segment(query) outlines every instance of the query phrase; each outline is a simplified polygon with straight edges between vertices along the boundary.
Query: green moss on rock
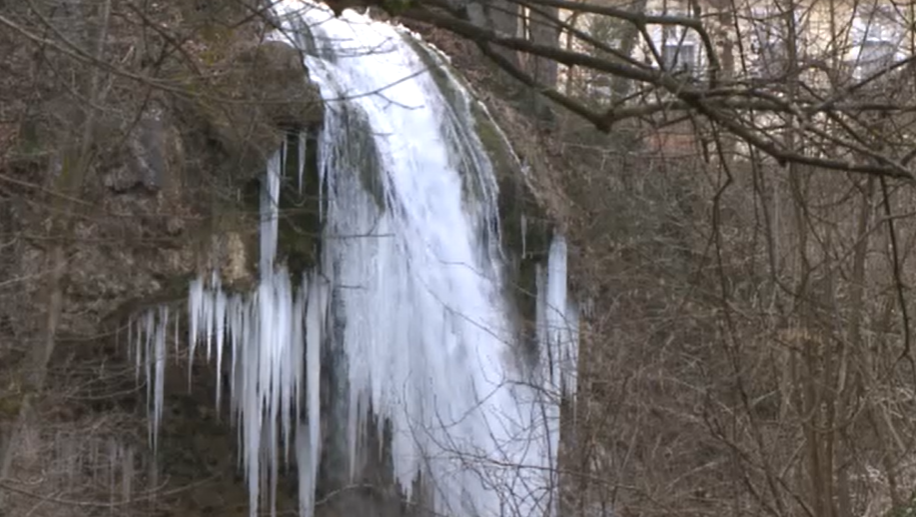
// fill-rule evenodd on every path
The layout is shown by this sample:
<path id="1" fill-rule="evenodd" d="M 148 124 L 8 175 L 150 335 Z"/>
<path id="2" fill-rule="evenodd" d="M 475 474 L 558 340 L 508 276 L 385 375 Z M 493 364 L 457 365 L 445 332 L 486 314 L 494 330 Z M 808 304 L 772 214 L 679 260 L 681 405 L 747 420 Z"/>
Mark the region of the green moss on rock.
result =
<path id="1" fill-rule="evenodd" d="M 510 261 L 508 265 L 514 299 L 527 333 L 533 335 L 536 316 L 537 278 L 537 263 L 546 264 L 554 224 L 533 193 L 523 170 L 508 141 L 495 122 L 479 103 L 472 101 L 469 106 L 477 135 L 487 154 L 498 183 L 498 210 L 502 233 L 502 245 Z M 459 112 L 460 103 L 465 102 L 446 70 L 448 65 L 435 58 L 431 51 L 410 38 L 405 38 L 414 48 L 427 66 L 431 76 L 448 102 Z M 463 172 L 464 196 L 473 196 L 478 193 L 472 180 L 475 176 Z"/>
<path id="2" fill-rule="evenodd" d="M 523 173 L 515 156 L 496 124 L 477 103 L 472 103 L 471 107 L 478 136 L 489 157 L 497 178 L 510 174 L 517 176 L 519 181 L 523 181 Z"/>
<path id="3" fill-rule="evenodd" d="M 521 257 L 523 239 L 520 221 L 523 213 L 528 223 L 524 239 L 528 252 L 536 257 L 543 251 L 546 257 L 546 248 L 549 244 L 552 224 L 530 189 L 526 181 L 523 170 L 508 141 L 495 122 L 478 102 L 471 101 L 469 105 L 477 135 L 487 154 L 499 184 L 499 210 L 503 233 L 504 243 L 512 253 Z M 442 63 L 433 56 L 430 51 L 411 38 L 406 38 L 427 66 L 433 79 L 448 102 L 457 108 L 459 102 L 463 102 L 460 93 L 455 87 L 446 70 L 447 63 Z"/>
<path id="4" fill-rule="evenodd" d="M 546 264 L 554 226 L 553 222 L 539 203 L 526 179 L 525 174 L 505 137 L 494 121 L 480 106 L 473 102 L 472 109 L 478 136 L 488 155 L 498 182 L 498 210 L 502 233 L 502 244 L 507 255 L 510 259 L 509 276 L 524 333 L 527 337 L 522 343 L 531 343 L 535 332 L 537 288 L 537 263 Z"/>

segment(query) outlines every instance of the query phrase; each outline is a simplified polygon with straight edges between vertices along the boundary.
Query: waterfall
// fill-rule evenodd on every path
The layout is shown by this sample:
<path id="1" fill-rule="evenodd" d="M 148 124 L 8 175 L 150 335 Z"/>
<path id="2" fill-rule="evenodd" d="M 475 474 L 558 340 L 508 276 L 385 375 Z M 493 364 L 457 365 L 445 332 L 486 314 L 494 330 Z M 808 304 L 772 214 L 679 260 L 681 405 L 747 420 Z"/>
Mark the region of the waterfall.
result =
<path id="1" fill-rule="evenodd" d="M 423 47 L 409 31 L 347 11 L 338 19 L 326 8 L 291 0 L 275 6 L 283 30 L 274 35 L 307 50 L 307 64 L 327 103 L 325 123 L 317 142 L 324 222 L 320 262 L 295 283 L 284 265 L 277 263 L 277 206 L 287 150 L 281 150 L 269 161 L 262 184 L 259 283 L 251 294 L 226 293 L 216 275 L 195 280 L 189 288 L 189 354 L 229 361 L 231 410 L 238 426 L 241 463 L 247 477 L 252 517 L 263 507 L 275 505 L 279 465 L 293 453 L 299 478 L 300 516 L 313 515 L 323 445 L 332 438 L 322 431 L 323 422 L 343 419 L 340 441 L 347 453 L 347 475 L 356 480 L 366 455 L 381 454 L 364 446 L 366 433 L 386 435 L 394 479 L 406 497 L 419 500 L 418 485 L 437 514 L 456 516 L 544 516 L 556 514 L 556 466 L 559 426 L 559 393 L 574 393 L 576 308 L 566 294 L 566 244 L 558 235 L 551 246 L 547 265 L 538 269 L 537 318 L 542 354 L 536 371 L 520 367 L 500 242 L 495 173 L 476 132 L 471 95 L 447 69 L 438 54 Z M 169 322 L 168 312 L 162 308 L 139 319 L 133 333 L 138 365 L 147 361 L 147 382 L 153 386 L 151 432 L 155 437 L 162 413 L 162 365 Z M 341 372 L 328 397 L 336 400 L 334 414 L 322 414 L 322 367 Z M 304 142 L 300 137 L 299 184 L 310 179 L 301 170 Z M 333 365 L 321 364 L 326 352 L 339 360 Z"/>

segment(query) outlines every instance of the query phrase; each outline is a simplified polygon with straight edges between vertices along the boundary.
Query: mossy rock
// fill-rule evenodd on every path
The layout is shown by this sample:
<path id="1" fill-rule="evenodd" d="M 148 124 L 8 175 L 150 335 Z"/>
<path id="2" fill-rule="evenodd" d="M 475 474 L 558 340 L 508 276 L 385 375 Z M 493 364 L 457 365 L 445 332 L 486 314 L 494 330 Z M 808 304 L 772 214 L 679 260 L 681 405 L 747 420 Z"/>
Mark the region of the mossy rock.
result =
<path id="1" fill-rule="evenodd" d="M 323 106 L 318 87 L 309 80 L 309 73 L 300 51 L 287 43 L 278 41 L 268 41 L 242 52 L 232 63 L 230 75 L 238 73 L 243 97 L 259 103 L 263 114 L 272 124 L 278 127 L 299 130 L 320 124 L 323 118 Z"/>
<path id="2" fill-rule="evenodd" d="M 537 277 L 537 264 L 546 264 L 553 231 L 554 223 L 536 198 L 523 168 L 506 137 L 480 103 L 472 100 L 469 106 L 477 135 L 487 154 L 498 183 L 498 208 L 503 248 L 509 260 L 509 276 L 512 292 L 521 320 L 532 325 L 524 333 L 534 335 L 533 323 L 536 319 Z M 406 38 L 430 70 L 430 74 L 447 101 L 457 109 L 463 101 L 445 69 L 449 65 L 436 58 L 432 52 L 412 39 Z M 466 195 L 474 195 L 473 186 L 465 182 Z M 452 76 L 461 81 L 461 75 L 453 71 Z M 464 87 L 470 91 L 470 86 L 465 82 Z"/>
<path id="3" fill-rule="evenodd" d="M 508 179 L 507 175 L 517 176 L 518 181 L 523 182 L 523 172 L 514 154 L 496 124 L 484 111 L 478 104 L 472 103 L 472 109 L 478 136 L 487 152 L 492 164 L 494 171 L 498 179 Z"/>
<path id="4" fill-rule="evenodd" d="M 207 78 L 187 73 L 185 79 L 187 95 L 178 99 L 178 111 L 183 113 L 189 127 L 187 133 L 201 133 L 218 148 L 223 157 L 220 170 L 230 172 L 233 177 L 243 181 L 260 175 L 268 158 L 283 142 L 287 130 L 300 130 L 321 126 L 324 110 L 319 89 L 310 80 L 300 51 L 285 42 L 272 41 L 245 48 L 226 57 L 207 72 Z"/>
<path id="5" fill-rule="evenodd" d="M 523 169 L 506 139 L 492 118 L 478 104 L 472 103 L 472 110 L 478 137 L 486 150 L 497 179 L 499 192 L 498 201 L 500 219 L 504 244 L 512 254 L 516 255 L 522 260 L 533 259 L 538 261 L 546 260 L 553 229 L 553 223 L 547 213 L 537 200 L 528 182 Z M 521 228 L 523 216 L 525 220 L 525 228 Z"/>
<path id="6" fill-rule="evenodd" d="M 479 102 L 471 100 L 469 107 L 473 118 L 477 136 L 486 151 L 499 185 L 499 209 L 504 239 L 509 238 L 504 242 L 514 254 L 522 255 L 521 215 L 525 214 L 528 223 L 524 239 L 526 245 L 535 256 L 546 254 L 550 239 L 552 224 L 545 210 L 541 207 L 525 177 L 525 173 L 506 137 Z M 431 51 L 411 38 L 405 38 L 427 66 L 431 76 L 448 102 L 456 108 L 461 100 L 445 68 L 450 66 L 434 56 Z M 461 75 L 454 71 L 451 75 L 461 81 Z M 470 85 L 466 84 L 461 85 L 470 91 Z"/>
<path id="7" fill-rule="evenodd" d="M 505 137 L 491 117 L 476 103 L 471 104 L 478 136 L 486 150 L 498 182 L 498 210 L 503 248 L 509 260 L 509 276 L 512 291 L 521 322 L 524 352 L 537 356 L 536 332 L 537 276 L 537 264 L 546 265 L 555 224 L 536 197 L 522 167 Z"/>

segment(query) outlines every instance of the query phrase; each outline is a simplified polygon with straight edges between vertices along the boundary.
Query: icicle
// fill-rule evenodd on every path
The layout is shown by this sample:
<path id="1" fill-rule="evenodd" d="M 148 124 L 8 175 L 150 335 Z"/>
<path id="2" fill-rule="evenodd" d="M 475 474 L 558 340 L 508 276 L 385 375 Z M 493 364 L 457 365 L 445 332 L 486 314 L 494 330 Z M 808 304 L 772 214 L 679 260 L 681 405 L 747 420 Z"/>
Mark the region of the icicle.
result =
<path id="1" fill-rule="evenodd" d="M 216 393 L 216 411 L 218 416 L 221 404 L 222 386 L 222 376 L 223 350 L 226 331 L 227 309 L 228 303 L 227 296 L 220 290 L 214 293 L 216 299 L 215 314 L 215 319 L 216 327 L 214 331 L 216 334 L 216 378 L 217 382 Z"/>
<path id="2" fill-rule="evenodd" d="M 280 165 L 281 169 L 280 176 L 282 178 L 287 169 L 288 159 L 288 134 L 283 134 L 284 137 L 280 145 L 279 152 Z"/>
<path id="3" fill-rule="evenodd" d="M 289 380 L 282 384 L 283 391 L 282 398 L 289 401 L 295 409 L 291 411 L 282 411 L 282 429 L 284 444 L 284 457 L 288 462 L 290 445 L 296 437 L 295 418 L 298 418 L 297 410 L 302 400 L 302 383 L 304 351 L 301 345 L 305 340 L 304 331 L 307 298 L 309 290 L 308 277 L 303 274 L 301 286 L 296 294 L 292 312 L 291 345 L 287 350 L 287 357 L 285 361 L 289 371 Z"/>
<path id="4" fill-rule="evenodd" d="M 307 139 L 305 131 L 298 134 L 298 191 L 300 196 L 302 195 L 304 182 L 305 161 L 307 153 Z"/>
<path id="5" fill-rule="evenodd" d="M 143 342 L 139 336 L 139 329 L 135 328 L 138 324 L 133 316 L 129 319 L 128 328 L 129 337 L 128 350 L 132 350 L 133 359 L 135 363 L 135 378 L 139 384 L 141 368 L 143 360 L 141 347 Z"/>
<path id="6" fill-rule="evenodd" d="M 527 234 L 527 221 L 526 217 L 523 212 L 521 215 L 520 227 L 521 225 L 521 240 L 522 246 L 521 259 L 524 260 L 527 256 L 527 246 L 526 242 Z"/>
<path id="7" fill-rule="evenodd" d="M 326 286 L 323 280 L 313 274 L 308 292 L 305 323 L 306 339 L 306 352 L 305 363 L 306 371 L 307 417 L 302 426 L 304 432 L 299 434 L 297 442 L 298 452 L 297 460 L 300 470 L 300 514 L 306 517 L 312 516 L 318 469 L 318 462 L 321 453 L 320 432 L 321 421 L 320 400 L 321 356 L 320 351 L 322 337 L 321 332 L 324 323 L 325 303 L 327 299 Z"/>
<path id="8" fill-rule="evenodd" d="M 189 331 L 188 342 L 189 346 L 188 361 L 188 382 L 189 388 L 192 384 L 192 370 L 196 347 L 199 336 L 202 331 L 199 327 L 199 323 L 203 313 L 202 307 L 204 303 L 204 287 L 202 279 L 198 278 L 191 281 L 189 288 L 188 310 L 189 312 Z"/>
<path id="9" fill-rule="evenodd" d="M 155 452 L 158 448 L 158 436 L 163 414 L 164 394 L 164 380 L 166 360 L 166 337 L 168 329 L 168 325 L 169 311 L 167 306 L 160 306 L 159 319 L 155 324 L 155 382 L 153 408 L 153 428 L 152 432 L 153 440 L 153 449 Z"/>
<path id="10" fill-rule="evenodd" d="M 175 315 L 174 346 L 174 355 L 176 363 L 178 365 L 180 354 L 180 342 L 179 338 L 180 330 L 180 316 L 177 312 Z"/>
<path id="11" fill-rule="evenodd" d="M 312 476 L 313 469 L 311 464 L 315 462 L 308 445 L 310 432 L 307 423 L 297 426 L 296 445 L 296 458 L 298 468 L 306 471 L 299 474 L 298 479 L 299 505 L 299 517 L 313 517 L 314 507 L 314 484 Z"/>
<path id="12" fill-rule="evenodd" d="M 155 309 L 146 311 L 134 324 L 136 328 L 132 332 L 136 374 L 139 375 L 142 368 L 146 385 L 146 401 L 150 416 L 148 428 L 148 438 L 154 451 L 158 448 L 158 430 L 161 424 L 164 393 L 164 372 L 166 357 L 165 341 L 169 330 L 168 323 L 169 309 L 164 305 Z"/>
<path id="13" fill-rule="evenodd" d="M 264 180 L 265 188 L 261 188 L 261 213 L 260 246 L 261 260 L 259 270 L 262 276 L 273 269 L 274 260 L 276 251 L 278 224 L 278 209 L 280 182 L 282 167 L 280 152 L 275 152 L 269 160 Z"/>
<path id="14" fill-rule="evenodd" d="M 152 405 L 153 399 L 152 390 L 154 383 L 154 379 L 152 375 L 153 355 L 154 323 L 155 311 L 151 310 L 146 313 L 143 322 L 143 330 L 141 334 L 143 337 L 143 356 L 146 386 L 146 400 L 148 409 L 153 413 L 153 418 L 150 420 L 148 428 L 148 439 L 155 449 L 154 439 L 152 434 L 156 425 L 156 420 L 154 406 Z"/>
<path id="15" fill-rule="evenodd" d="M 215 320 L 214 307 L 214 298 L 220 287 L 218 277 L 214 271 L 211 278 L 211 287 L 206 291 L 202 306 L 203 314 L 203 330 L 205 337 L 206 361 L 209 362 L 212 355 L 212 345 L 213 341 Z"/>

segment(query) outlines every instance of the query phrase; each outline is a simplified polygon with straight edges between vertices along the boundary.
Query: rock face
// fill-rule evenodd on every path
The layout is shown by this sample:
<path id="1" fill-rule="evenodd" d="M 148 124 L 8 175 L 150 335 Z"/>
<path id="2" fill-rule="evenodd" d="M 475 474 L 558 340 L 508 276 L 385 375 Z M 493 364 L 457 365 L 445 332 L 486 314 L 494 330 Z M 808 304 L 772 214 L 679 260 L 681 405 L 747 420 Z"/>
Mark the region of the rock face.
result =
<path id="1" fill-rule="evenodd" d="M 243 68 L 248 80 L 242 79 L 241 84 L 248 89 L 243 95 L 247 98 L 254 99 L 262 103 L 260 107 L 262 115 L 276 127 L 300 130 L 316 125 L 322 120 L 323 113 L 319 90 L 310 80 L 300 51 L 284 42 L 270 41 L 258 45 L 238 56 L 238 62 Z"/>
<path id="2" fill-rule="evenodd" d="M 213 76 L 195 79 L 194 85 L 203 93 L 181 101 L 181 110 L 186 124 L 196 128 L 204 139 L 197 144 L 205 147 L 208 141 L 216 143 L 221 154 L 219 160 L 222 171 L 230 171 L 237 180 L 246 180 L 258 177 L 268 156 L 284 141 L 286 131 L 300 131 L 321 124 L 323 109 L 319 90 L 310 80 L 300 51 L 284 42 L 269 41 L 253 45 L 244 45 L 215 65 Z"/>
<path id="3" fill-rule="evenodd" d="M 103 186 L 120 195 L 134 188 L 143 188 L 153 192 L 163 188 L 167 180 L 174 178 L 184 161 L 182 142 L 172 126 L 165 109 L 157 105 L 142 113 L 136 127 L 126 140 L 125 149 L 120 162 L 101 172 Z"/>
<path id="4" fill-rule="evenodd" d="M 298 50 L 282 42 L 253 43 L 253 33 L 240 31 L 221 58 L 211 62 L 188 55 L 163 62 L 158 80 L 168 88 L 138 89 L 137 84 L 115 75 L 103 77 L 107 95 L 93 107 L 56 82 L 57 70 L 35 66 L 37 86 L 27 98 L 28 56 L 8 66 L 10 72 L 0 84 L 0 98 L 21 98 L 3 118 L 17 122 L 0 124 L 0 448 L 18 419 L 23 395 L 16 390 L 18 376 L 38 345 L 48 320 L 49 274 L 54 250 L 63 242 L 65 271 L 60 284 L 62 301 L 48 383 L 49 399 L 79 377 L 72 364 L 102 364 L 123 353 L 127 317 L 148 305 L 185 301 L 188 281 L 200 271 L 218 269 L 230 288 L 245 289 L 254 282 L 257 259 L 258 213 L 250 198 L 268 156 L 280 146 L 290 131 L 309 131 L 321 123 L 323 110 L 318 90 L 310 81 Z M 71 191 L 60 190 L 61 176 L 74 167 L 68 150 L 81 149 L 86 165 L 83 180 Z M 131 55 L 116 49 L 119 43 L 131 48 L 138 38 L 115 24 L 110 31 L 111 55 Z M 145 415 L 140 396 L 113 397 L 109 404 L 126 404 Z M 67 426 L 74 413 L 90 411 L 92 404 L 70 403 Z M 0 37 L 0 53 L 13 55 L 11 43 Z M 54 220 L 67 219 L 66 231 L 55 230 Z M 17 472 L 28 472 L 28 462 L 17 458 Z M 72 75 L 82 73 L 71 61 Z"/>
<path id="5" fill-rule="evenodd" d="M 182 299 L 188 276 L 212 267 L 226 272 L 226 282 L 247 285 L 253 281 L 258 223 L 249 201 L 233 193 L 258 188 L 250 182 L 262 174 L 267 157 L 283 143 L 287 131 L 303 131 L 322 122 L 322 106 L 317 88 L 310 82 L 299 51 L 283 42 L 251 45 L 215 66 L 210 75 L 215 79 L 204 95 L 186 97 L 157 95 L 143 106 L 118 106 L 117 115 L 137 108 L 136 118 L 101 117 L 95 137 L 99 155 L 91 167 L 76 206 L 65 306 L 74 315 L 65 314 L 63 332 L 89 336 L 102 331 L 101 324 L 133 300 Z M 13 195 L 0 200 L 11 235 L 31 235 L 0 249 L 3 278 L 41 279 L 47 250 L 40 237 L 46 207 L 34 202 L 35 192 L 16 190 Z M 0 305 L 0 321 L 11 320 L 21 336 L 37 331 L 37 319 L 21 316 L 41 312 L 40 281 L 22 282 L 27 295 L 16 305 Z M 45 158 L 30 156 L 12 160 L 3 172 L 25 184 L 60 169 L 60 157 L 53 142 L 41 142 L 51 153 Z M 42 134 L 52 140 L 56 129 Z"/>

